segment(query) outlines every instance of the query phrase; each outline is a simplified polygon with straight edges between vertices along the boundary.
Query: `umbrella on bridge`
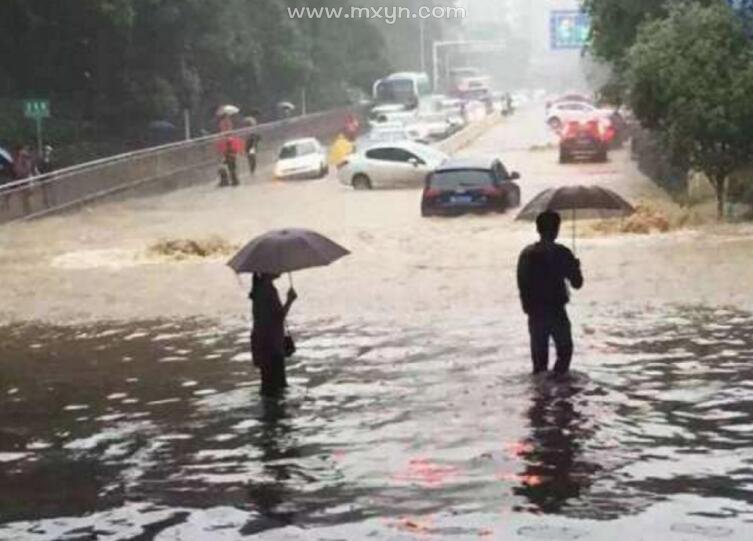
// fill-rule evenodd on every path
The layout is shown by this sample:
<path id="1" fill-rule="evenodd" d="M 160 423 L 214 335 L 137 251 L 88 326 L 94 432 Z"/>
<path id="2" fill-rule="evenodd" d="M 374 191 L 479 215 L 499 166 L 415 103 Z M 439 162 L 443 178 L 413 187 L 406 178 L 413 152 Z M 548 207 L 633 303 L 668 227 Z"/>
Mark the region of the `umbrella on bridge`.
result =
<path id="1" fill-rule="evenodd" d="M 11 154 L 7 151 L 4 148 L 0 147 L 0 160 L 6 161 L 9 165 L 13 163 L 13 159 Z"/>
<path id="2" fill-rule="evenodd" d="M 304 229 L 284 229 L 271 231 L 252 240 L 227 263 L 237 273 L 256 273 L 281 274 L 316 267 L 326 266 L 349 254 L 349 251 L 331 240 L 313 231 Z"/>
<path id="3" fill-rule="evenodd" d="M 611 190 L 598 186 L 591 186 L 573 185 L 543 191 L 527 204 L 518 215 L 516 219 L 534 221 L 539 214 L 546 211 L 571 211 L 573 239 L 573 250 L 575 250 L 575 221 L 580 213 L 580 218 L 608 218 L 628 216 L 635 212 L 634 207 L 619 195 Z"/>
<path id="4" fill-rule="evenodd" d="M 223 105 L 218 108 L 216 112 L 216 116 L 233 115 L 238 114 L 241 110 L 236 106 L 228 104 L 227 105 Z"/>

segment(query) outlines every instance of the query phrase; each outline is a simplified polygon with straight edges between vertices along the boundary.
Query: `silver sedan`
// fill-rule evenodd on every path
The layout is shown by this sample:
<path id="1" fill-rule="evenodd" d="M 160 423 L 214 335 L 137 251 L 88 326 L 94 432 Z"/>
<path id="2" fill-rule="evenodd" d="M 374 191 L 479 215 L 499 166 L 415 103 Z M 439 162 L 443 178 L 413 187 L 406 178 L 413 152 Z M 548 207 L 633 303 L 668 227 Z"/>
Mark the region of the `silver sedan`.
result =
<path id="1" fill-rule="evenodd" d="M 423 187 L 426 176 L 449 158 L 447 155 L 432 147 L 418 143 L 406 141 L 373 145 L 357 153 L 347 157 L 345 161 L 338 165 L 338 178 L 341 183 L 359 190 L 383 188 L 398 188 Z"/>

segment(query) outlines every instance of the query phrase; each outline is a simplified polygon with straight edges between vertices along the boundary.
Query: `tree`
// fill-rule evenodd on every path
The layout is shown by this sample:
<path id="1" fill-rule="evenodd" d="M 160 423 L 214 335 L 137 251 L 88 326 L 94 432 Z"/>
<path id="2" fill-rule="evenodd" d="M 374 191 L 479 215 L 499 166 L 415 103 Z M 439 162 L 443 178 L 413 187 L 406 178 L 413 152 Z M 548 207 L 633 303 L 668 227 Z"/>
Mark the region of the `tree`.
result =
<path id="1" fill-rule="evenodd" d="M 696 2 L 680 2 L 670 6 L 667 18 L 646 23 L 639 30 L 636 42 L 626 55 L 627 74 L 626 79 L 632 108 L 643 125 L 657 131 L 673 154 L 686 160 L 693 168 L 706 174 L 716 189 L 719 218 L 723 216 L 725 183 L 730 174 L 753 161 L 753 69 L 753 50 L 739 17 L 724 2 L 713 2 L 708 7 Z"/>
<path id="2" fill-rule="evenodd" d="M 622 65 L 627 52 L 635 41 L 640 25 L 647 21 L 665 16 L 668 0 L 584 0 L 583 8 L 589 15 L 591 19 L 591 26 L 589 46 L 596 57 L 611 63 L 619 70 Z"/>

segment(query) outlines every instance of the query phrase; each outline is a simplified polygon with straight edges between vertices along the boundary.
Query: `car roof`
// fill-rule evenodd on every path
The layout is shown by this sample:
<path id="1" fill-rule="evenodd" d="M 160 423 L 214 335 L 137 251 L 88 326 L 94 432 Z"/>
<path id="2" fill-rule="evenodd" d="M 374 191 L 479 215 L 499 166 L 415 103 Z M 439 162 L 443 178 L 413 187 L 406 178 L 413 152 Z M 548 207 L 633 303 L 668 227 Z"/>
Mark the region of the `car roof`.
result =
<path id="1" fill-rule="evenodd" d="M 287 141 L 282 145 L 285 146 L 296 146 L 302 144 L 310 143 L 312 142 L 318 144 L 318 140 L 315 138 L 308 137 L 310 138 L 303 138 Z"/>
<path id="2" fill-rule="evenodd" d="M 371 150 L 379 148 L 400 148 L 411 151 L 417 151 L 419 152 L 427 150 L 432 151 L 438 151 L 432 147 L 412 141 L 398 141 L 394 142 L 388 142 L 378 143 L 368 147 L 368 150 Z"/>
<path id="3" fill-rule="evenodd" d="M 405 131 L 405 124 L 398 122 L 384 122 L 382 123 L 375 124 L 371 131 L 373 132 L 386 131 Z"/>
<path id="4" fill-rule="evenodd" d="M 553 103 L 551 107 L 559 108 L 570 105 L 576 105 L 590 107 L 595 108 L 595 106 L 588 102 L 582 101 L 569 100 L 567 101 L 561 101 Z"/>
<path id="5" fill-rule="evenodd" d="M 496 164 L 501 162 L 497 157 L 486 157 L 472 156 L 470 157 L 461 157 L 451 158 L 436 169 L 437 172 L 446 171 L 466 169 L 485 170 L 491 170 Z"/>
<path id="6" fill-rule="evenodd" d="M 371 113 L 399 112 L 407 111 L 406 110 L 403 104 L 383 104 L 375 106 L 371 109 Z"/>

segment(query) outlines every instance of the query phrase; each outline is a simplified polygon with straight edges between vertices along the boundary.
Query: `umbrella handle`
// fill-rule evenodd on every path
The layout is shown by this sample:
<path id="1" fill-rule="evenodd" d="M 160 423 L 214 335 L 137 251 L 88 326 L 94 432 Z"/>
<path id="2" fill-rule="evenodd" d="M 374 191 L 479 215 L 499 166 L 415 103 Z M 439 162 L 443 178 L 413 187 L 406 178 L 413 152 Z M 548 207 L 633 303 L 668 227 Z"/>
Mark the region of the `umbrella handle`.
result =
<path id="1" fill-rule="evenodd" d="M 573 253 L 577 252 L 576 251 L 576 209 L 572 209 L 572 243 Z"/>
<path id="2" fill-rule="evenodd" d="M 241 289 L 245 289 L 239 273 L 236 272 L 234 273 L 238 284 Z"/>

